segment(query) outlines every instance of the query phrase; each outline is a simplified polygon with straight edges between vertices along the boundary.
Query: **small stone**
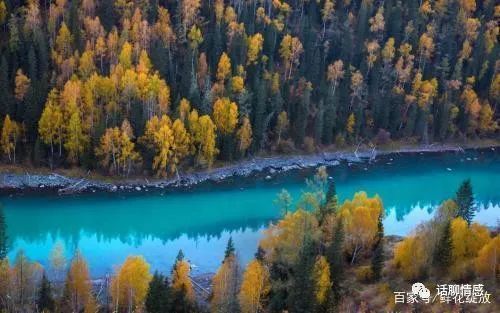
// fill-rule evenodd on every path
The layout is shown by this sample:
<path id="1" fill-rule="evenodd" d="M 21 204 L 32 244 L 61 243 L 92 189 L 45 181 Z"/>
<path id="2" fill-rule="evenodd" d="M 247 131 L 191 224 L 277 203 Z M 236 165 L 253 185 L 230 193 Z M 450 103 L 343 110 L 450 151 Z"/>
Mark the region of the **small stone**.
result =
<path id="1" fill-rule="evenodd" d="M 267 180 L 270 180 L 271 178 L 272 177 L 268 175 L 264 178 Z"/>
<path id="2" fill-rule="evenodd" d="M 141 187 L 137 186 L 135 188 L 136 191 L 141 191 Z"/>

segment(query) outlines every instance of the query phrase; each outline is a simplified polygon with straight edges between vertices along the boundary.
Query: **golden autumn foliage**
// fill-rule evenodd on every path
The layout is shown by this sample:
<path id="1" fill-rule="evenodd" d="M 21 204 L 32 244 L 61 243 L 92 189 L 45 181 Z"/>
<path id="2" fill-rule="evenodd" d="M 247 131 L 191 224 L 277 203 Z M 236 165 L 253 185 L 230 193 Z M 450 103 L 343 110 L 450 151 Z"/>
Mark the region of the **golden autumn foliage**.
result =
<path id="1" fill-rule="evenodd" d="M 16 162 L 16 148 L 17 144 L 20 139 L 22 131 L 21 125 L 15 121 L 11 120 L 10 116 L 7 114 L 4 119 L 2 129 L 0 141 L 1 147 L 4 154 L 8 156 L 9 161 Z"/>
<path id="2" fill-rule="evenodd" d="M 162 115 L 161 119 L 154 115 L 146 124 L 145 135 L 139 139 L 145 146 L 153 148 L 156 152 L 153 162 L 153 168 L 156 172 L 158 176 L 164 176 L 168 173 L 177 173 L 179 163 L 182 162 L 183 158 L 190 154 L 191 138 L 184 125 L 180 119 L 176 119 L 173 123 L 167 115 Z"/>
<path id="3" fill-rule="evenodd" d="M 481 225 L 474 223 L 469 227 L 466 221 L 459 217 L 452 220 L 450 228 L 451 230 L 452 248 L 450 274 L 452 278 L 459 279 L 469 274 L 472 270 L 472 262 L 477 256 L 482 247 L 490 240 L 490 235 L 488 229 Z"/>
<path id="4" fill-rule="evenodd" d="M 481 104 L 481 109 L 479 113 L 479 123 L 478 128 L 480 133 L 483 135 L 493 134 L 499 127 L 498 128 L 498 123 L 495 119 L 494 116 L 494 112 L 488 102 L 487 102 L 482 105 Z"/>
<path id="5" fill-rule="evenodd" d="M 325 303 L 327 299 L 328 293 L 330 291 L 332 283 L 330 277 L 330 267 L 327 260 L 324 256 L 318 256 L 314 265 L 313 271 L 314 291 L 316 302 L 321 305 Z"/>
<path id="6" fill-rule="evenodd" d="M 225 258 L 223 262 L 212 279 L 212 295 L 210 301 L 211 312 L 217 313 L 220 312 L 233 312 L 235 307 L 237 307 L 237 294 L 240 282 L 240 272 L 238 260 L 233 253 Z"/>
<path id="7" fill-rule="evenodd" d="M 252 142 L 252 129 L 251 124 L 249 118 L 245 116 L 240 127 L 237 132 L 237 136 L 239 141 L 239 151 L 243 153 L 245 153 L 250 146 Z"/>
<path id="8" fill-rule="evenodd" d="M 71 262 L 65 285 L 66 291 L 69 296 L 68 304 L 73 312 L 78 312 L 88 304 L 93 302 L 92 299 L 90 276 L 87 262 L 85 260 L 79 251 L 77 251 L 74 256 Z"/>
<path id="9" fill-rule="evenodd" d="M 318 230 L 318 221 L 314 215 L 306 211 L 299 209 L 298 211 L 287 213 L 282 219 L 275 224 L 270 225 L 264 232 L 265 236 L 260 243 L 261 247 L 269 253 L 265 254 L 273 261 L 281 260 L 289 264 L 293 264 L 297 261 L 298 255 L 297 251 L 302 247 L 306 233 L 312 232 L 311 237 L 316 239 L 319 235 Z"/>
<path id="10" fill-rule="evenodd" d="M 354 113 L 351 113 L 348 118 L 346 126 L 346 130 L 348 134 L 352 135 L 354 133 L 354 129 L 356 121 L 355 118 Z"/>
<path id="11" fill-rule="evenodd" d="M 247 266 L 243 278 L 240 290 L 238 297 L 240 306 L 242 313 L 252 313 L 261 312 L 263 309 L 263 301 L 271 290 L 270 279 L 270 275 L 268 270 L 259 260 L 252 260 Z"/>
<path id="12" fill-rule="evenodd" d="M 215 124 L 217 128 L 222 134 L 227 135 L 233 133 L 238 121 L 238 108 L 236 103 L 231 101 L 229 98 L 225 97 L 223 98 L 218 98 L 215 102 L 213 106 L 213 119 Z"/>
<path id="13" fill-rule="evenodd" d="M 194 301 L 194 292 L 193 287 L 191 281 L 189 277 L 190 273 L 190 267 L 189 263 L 183 260 L 178 260 L 175 265 L 172 274 L 172 290 L 179 292 L 185 292 L 186 298 L 190 301 Z"/>
<path id="14" fill-rule="evenodd" d="M 68 154 L 68 160 L 72 163 L 77 163 L 80 157 L 83 153 L 86 147 L 89 142 L 89 138 L 83 126 L 80 111 L 78 108 L 73 108 L 71 115 L 70 115 L 68 124 L 65 130 L 65 135 L 64 146 Z"/>
<path id="15" fill-rule="evenodd" d="M 258 61 L 259 54 L 261 53 L 263 46 L 264 38 L 259 32 L 248 38 L 247 62 L 247 64 L 256 64 Z"/>
<path id="16" fill-rule="evenodd" d="M 348 253 L 352 255 L 352 263 L 361 250 L 369 250 L 375 241 L 377 233 L 379 216 L 384 214 L 384 211 L 381 199 L 377 195 L 370 199 L 365 192 L 356 192 L 352 200 L 346 200 L 341 206 L 339 210 L 340 217 L 343 219 L 343 224 L 345 229 L 346 241 L 346 248 Z"/>
<path id="17" fill-rule="evenodd" d="M 4 24 L 5 21 L 7 16 L 7 9 L 6 5 L 4 1 L 1 1 L 0 4 L 0 25 Z"/>
<path id="18" fill-rule="evenodd" d="M 203 41 L 203 36 L 201 30 L 195 25 L 193 25 L 190 30 L 188 36 L 189 42 L 190 40 L 190 45 L 191 49 L 197 49 L 199 46 Z"/>
<path id="19" fill-rule="evenodd" d="M 427 110 L 437 94 L 438 83 L 435 78 L 428 80 L 422 80 L 423 76 L 421 72 L 417 72 L 412 83 L 412 95 L 414 96 L 419 107 L 425 110 Z"/>
<path id="20" fill-rule="evenodd" d="M 165 176 L 167 167 L 169 164 L 174 137 L 172 129 L 172 124 L 169 116 L 163 115 L 160 121 L 156 116 L 147 122 L 146 127 L 146 131 L 145 136 L 150 135 L 154 146 L 157 153 L 154 158 L 153 163 L 153 168 L 159 176 Z"/>
<path id="21" fill-rule="evenodd" d="M 198 164 L 205 163 L 210 167 L 213 163 L 215 158 L 219 151 L 216 147 L 216 140 L 217 136 L 216 131 L 216 126 L 208 115 L 199 116 L 197 111 L 193 110 L 190 114 L 189 119 L 189 130 L 192 138 L 192 142 L 196 148 L 196 160 Z"/>
<path id="22" fill-rule="evenodd" d="M 123 311 L 126 308 L 128 312 L 142 310 L 152 276 L 149 271 L 150 267 L 149 265 L 142 256 L 129 256 L 121 266 L 117 270 L 111 282 L 111 291 L 113 300 L 114 308 L 117 312 Z"/>
<path id="23" fill-rule="evenodd" d="M 218 80 L 223 82 L 224 81 L 230 76 L 231 72 L 231 61 L 228 55 L 224 52 L 220 57 L 217 69 L 217 74 L 216 76 Z"/>
<path id="24" fill-rule="evenodd" d="M 289 126 L 289 122 L 288 115 L 286 111 L 282 111 L 278 116 L 276 127 L 277 139 L 277 145 L 279 146 L 281 138 L 283 133 L 286 132 Z"/>
<path id="25" fill-rule="evenodd" d="M 479 250 L 478 254 L 474 261 L 475 270 L 477 274 L 486 279 L 499 279 L 500 271 L 500 235 L 498 235 L 493 238 Z"/>
<path id="26" fill-rule="evenodd" d="M 50 145 L 52 156 L 55 143 L 59 146 L 59 155 L 61 155 L 61 149 L 63 137 L 63 114 L 60 107 L 58 103 L 58 95 L 57 90 L 52 90 L 49 94 L 47 101 L 39 121 L 38 130 L 40 137 L 44 143 Z"/>
<path id="27" fill-rule="evenodd" d="M 15 98 L 21 102 L 24 98 L 30 86 L 31 82 L 31 80 L 23 73 L 22 69 L 18 69 L 16 73 L 15 82 L 15 91 L 14 89 L 15 94 Z"/>
<path id="28" fill-rule="evenodd" d="M 191 138 L 183 123 L 180 119 L 176 119 L 172 125 L 173 139 L 173 144 L 171 149 L 171 153 L 170 172 L 178 172 L 178 165 L 182 162 L 184 158 L 190 155 Z"/>
<path id="29" fill-rule="evenodd" d="M 285 66 L 285 78 L 290 80 L 292 73 L 293 67 L 298 65 L 300 56 L 304 51 L 303 46 L 298 37 L 293 37 L 288 34 L 283 37 L 281 42 L 279 52 Z"/>
<path id="30" fill-rule="evenodd" d="M 244 82 L 244 78 L 240 76 L 233 76 L 231 80 L 231 91 L 237 94 L 241 93 L 244 89 L 245 87 Z"/>
<path id="31" fill-rule="evenodd" d="M 417 279 L 423 275 L 427 261 L 427 257 L 424 244 L 424 238 L 418 235 L 412 235 L 407 237 L 396 245 L 394 249 L 394 254 L 393 263 L 405 279 L 410 281 L 416 279 Z"/>
<path id="32" fill-rule="evenodd" d="M 108 128 L 101 138 L 99 147 L 97 147 L 95 153 L 101 160 L 101 165 L 105 168 L 109 168 L 110 171 L 115 173 L 128 174 L 134 162 L 139 161 L 140 157 L 139 153 L 135 149 L 135 144 L 131 140 L 130 136 L 131 128 L 129 131 L 126 126 L 121 129 L 116 127 L 114 128 Z M 124 123 L 125 126 L 128 125 Z"/>
<path id="33" fill-rule="evenodd" d="M 191 106 L 190 102 L 186 98 L 182 98 L 179 104 L 178 109 L 179 119 L 184 123 L 186 123 L 189 116 L 191 110 Z"/>

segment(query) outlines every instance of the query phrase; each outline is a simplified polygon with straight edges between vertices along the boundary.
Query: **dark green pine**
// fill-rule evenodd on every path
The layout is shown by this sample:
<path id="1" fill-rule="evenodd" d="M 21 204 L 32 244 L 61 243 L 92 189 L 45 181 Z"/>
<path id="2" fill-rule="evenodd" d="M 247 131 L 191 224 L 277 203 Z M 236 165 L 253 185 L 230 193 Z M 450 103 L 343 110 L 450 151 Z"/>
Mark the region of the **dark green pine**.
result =
<path id="1" fill-rule="evenodd" d="M 471 182 L 469 178 L 468 180 L 463 181 L 458 190 L 456 194 L 455 202 L 457 203 L 458 209 L 457 215 L 465 220 L 470 225 L 474 217 L 475 213 L 474 200 Z"/>

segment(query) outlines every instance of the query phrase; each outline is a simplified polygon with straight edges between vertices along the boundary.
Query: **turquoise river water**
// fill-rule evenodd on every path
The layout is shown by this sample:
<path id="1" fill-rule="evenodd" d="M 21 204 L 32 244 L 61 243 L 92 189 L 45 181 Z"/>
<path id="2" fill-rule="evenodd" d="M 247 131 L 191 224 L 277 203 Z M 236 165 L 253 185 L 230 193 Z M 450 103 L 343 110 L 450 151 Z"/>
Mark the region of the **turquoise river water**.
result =
<path id="1" fill-rule="evenodd" d="M 266 173 L 255 177 L 231 179 L 223 183 L 205 183 L 200 186 L 186 190 L 157 191 L 145 193 L 107 193 L 64 196 L 35 194 L 29 195 L 2 196 L 0 200 L 4 205 L 11 247 L 9 257 L 13 260 L 17 252 L 22 249 L 30 259 L 47 266 L 50 251 L 57 242 L 64 245 L 68 258 L 79 248 L 87 259 L 93 277 L 101 277 L 110 272 L 129 255 L 143 255 L 155 270 L 169 272 L 178 250 L 182 249 L 187 258 L 192 262 L 194 274 L 213 272 L 220 264 L 228 238 L 233 237 L 240 259 L 245 262 L 252 258 L 265 227 L 280 216 L 279 210 L 273 203 L 277 193 L 284 187 L 297 199 L 300 192 L 306 188 L 304 181 L 314 172 L 310 169 L 277 174 L 270 179 L 265 179 Z M 418 224 L 432 217 L 433 211 L 441 201 L 452 197 L 461 180 L 471 178 L 478 208 L 476 220 L 494 227 L 500 219 L 500 153 L 498 149 L 453 153 L 410 154 L 384 156 L 371 163 L 345 163 L 328 168 L 329 175 L 336 181 L 338 194 L 341 200 L 351 196 L 358 190 L 364 190 L 370 195 L 378 194 L 382 198 L 386 212 L 384 223 L 386 234 L 406 235 Z"/>

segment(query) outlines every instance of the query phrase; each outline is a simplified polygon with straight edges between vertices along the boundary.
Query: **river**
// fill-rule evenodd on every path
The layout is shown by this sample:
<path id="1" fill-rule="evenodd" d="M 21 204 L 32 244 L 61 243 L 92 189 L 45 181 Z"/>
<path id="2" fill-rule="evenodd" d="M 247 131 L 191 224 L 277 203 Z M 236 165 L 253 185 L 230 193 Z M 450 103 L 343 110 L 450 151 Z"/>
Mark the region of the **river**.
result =
<path id="1" fill-rule="evenodd" d="M 222 183 L 208 183 L 186 190 L 157 191 L 146 193 L 103 193 L 62 196 L 40 193 L 28 195 L 4 196 L 0 199 L 4 206 L 11 246 L 9 257 L 12 261 L 21 248 L 30 259 L 47 266 L 50 251 L 57 242 L 63 244 L 68 259 L 78 248 L 88 260 L 92 276 L 96 278 L 109 273 L 129 255 L 143 255 L 151 265 L 152 269 L 168 273 L 179 250 L 182 249 L 187 259 L 192 262 L 194 274 L 216 271 L 221 262 L 227 240 L 232 236 L 240 259 L 245 263 L 252 258 L 265 227 L 280 216 L 279 210 L 273 203 L 277 193 L 284 188 L 288 190 L 296 201 L 301 191 L 306 189 L 305 179 L 313 174 L 313 169 L 305 170 L 296 170 L 267 177 L 267 173 L 250 178 L 234 178 Z M 370 196 L 377 194 L 381 196 L 386 212 L 384 223 L 386 234 L 406 235 L 418 224 L 432 217 L 433 211 L 440 202 L 453 196 L 460 182 L 467 178 L 471 179 L 479 211 L 476 215 L 476 221 L 495 227 L 500 219 L 500 152 L 488 149 L 461 153 L 437 153 L 394 155 L 381 156 L 374 162 L 351 163 L 343 162 L 339 165 L 328 168 L 329 175 L 335 180 L 340 200 L 351 197 L 356 191 L 365 190 Z"/>

